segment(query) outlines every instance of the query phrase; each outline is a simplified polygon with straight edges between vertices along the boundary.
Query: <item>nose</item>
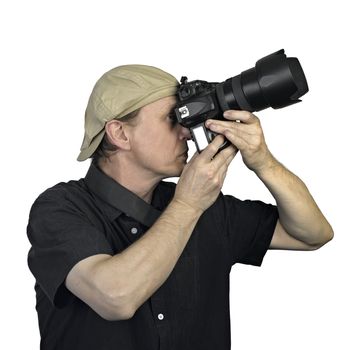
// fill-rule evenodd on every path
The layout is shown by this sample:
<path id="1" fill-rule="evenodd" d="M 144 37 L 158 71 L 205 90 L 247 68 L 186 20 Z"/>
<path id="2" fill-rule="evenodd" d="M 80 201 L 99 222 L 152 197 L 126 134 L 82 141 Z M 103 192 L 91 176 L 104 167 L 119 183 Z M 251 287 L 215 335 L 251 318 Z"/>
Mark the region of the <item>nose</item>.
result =
<path id="1" fill-rule="evenodd" d="M 181 139 L 191 140 L 191 136 L 190 131 L 189 129 L 184 127 L 179 124 L 178 123 L 179 127 L 179 131 L 180 139 L 183 140 Z"/>

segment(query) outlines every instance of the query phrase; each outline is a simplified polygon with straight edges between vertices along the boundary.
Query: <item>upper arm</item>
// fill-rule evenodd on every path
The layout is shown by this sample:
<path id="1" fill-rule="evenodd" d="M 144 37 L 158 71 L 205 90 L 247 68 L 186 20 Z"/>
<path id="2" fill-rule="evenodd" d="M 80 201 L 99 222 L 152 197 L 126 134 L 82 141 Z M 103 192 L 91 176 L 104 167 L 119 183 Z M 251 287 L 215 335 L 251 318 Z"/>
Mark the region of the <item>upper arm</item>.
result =
<path id="1" fill-rule="evenodd" d="M 110 265 L 114 263 L 112 259 L 113 256 L 106 254 L 98 254 L 84 259 L 76 264 L 67 275 L 65 282 L 66 288 L 88 305 L 97 313 L 106 320 L 120 320 L 130 318 L 129 314 L 123 306 L 119 299 L 124 297 L 123 296 L 118 285 L 115 286 L 117 290 L 113 290 L 111 281 L 113 277 L 110 273 Z"/>
<path id="2" fill-rule="evenodd" d="M 279 219 L 276 225 L 272 239 L 270 244 L 269 249 L 295 250 L 301 250 L 306 251 L 315 250 L 319 248 L 319 246 L 311 245 L 308 244 L 298 240 L 289 235 L 281 224 Z"/>
<path id="3" fill-rule="evenodd" d="M 61 186 L 57 186 L 41 194 L 32 206 L 27 227 L 27 234 L 31 243 L 31 247 L 28 254 L 28 265 L 37 282 L 53 306 L 57 308 L 63 308 L 71 301 L 72 295 L 66 291 L 65 280 L 70 271 L 79 263 L 88 258 L 99 254 L 110 255 L 114 255 L 114 251 L 104 232 L 96 225 L 90 221 L 86 214 L 85 204 L 80 202 L 77 205 L 73 200 L 73 194 L 68 189 Z"/>

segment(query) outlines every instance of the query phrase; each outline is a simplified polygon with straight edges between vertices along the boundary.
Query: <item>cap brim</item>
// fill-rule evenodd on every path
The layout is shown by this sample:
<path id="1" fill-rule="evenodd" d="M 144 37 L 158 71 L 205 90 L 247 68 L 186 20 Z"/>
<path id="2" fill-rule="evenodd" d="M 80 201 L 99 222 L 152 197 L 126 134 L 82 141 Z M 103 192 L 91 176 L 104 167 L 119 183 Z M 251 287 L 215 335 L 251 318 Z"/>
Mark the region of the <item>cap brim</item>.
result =
<path id="1" fill-rule="evenodd" d="M 86 148 L 82 150 L 81 151 L 77 158 L 78 161 L 83 161 L 91 157 L 92 155 L 96 150 L 103 138 L 105 133 L 105 129 L 103 129 L 92 141 L 90 145 Z"/>

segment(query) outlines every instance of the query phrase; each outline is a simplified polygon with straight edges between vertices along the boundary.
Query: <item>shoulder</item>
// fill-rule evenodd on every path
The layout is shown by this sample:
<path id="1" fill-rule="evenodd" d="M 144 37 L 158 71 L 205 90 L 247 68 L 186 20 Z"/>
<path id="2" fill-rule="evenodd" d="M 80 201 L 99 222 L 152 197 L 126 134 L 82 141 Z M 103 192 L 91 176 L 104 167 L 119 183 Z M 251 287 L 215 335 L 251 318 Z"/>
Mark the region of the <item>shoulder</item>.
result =
<path id="1" fill-rule="evenodd" d="M 76 197 L 87 192 L 86 186 L 83 178 L 79 180 L 71 180 L 67 182 L 61 182 L 49 188 L 48 188 L 40 194 L 37 198 L 37 200 L 44 199 L 58 199 L 65 198 Z"/>
<path id="2" fill-rule="evenodd" d="M 67 182 L 61 182 L 47 189 L 40 194 L 38 196 L 33 203 L 31 209 L 31 213 L 39 209 L 43 206 L 44 207 L 54 206 L 58 205 L 60 207 L 64 205 L 65 209 L 70 206 L 77 206 L 83 202 L 91 196 L 85 185 L 84 178 L 79 180 L 71 180 Z"/>

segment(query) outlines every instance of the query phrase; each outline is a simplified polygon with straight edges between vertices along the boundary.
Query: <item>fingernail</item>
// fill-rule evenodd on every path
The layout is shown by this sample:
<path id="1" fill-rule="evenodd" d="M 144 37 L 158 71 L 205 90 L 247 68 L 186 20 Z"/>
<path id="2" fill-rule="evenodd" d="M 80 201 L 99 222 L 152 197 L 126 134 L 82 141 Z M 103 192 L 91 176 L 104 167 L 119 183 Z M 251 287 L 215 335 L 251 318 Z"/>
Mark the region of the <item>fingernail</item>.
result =
<path id="1" fill-rule="evenodd" d="M 223 114 L 225 117 L 230 116 L 231 116 L 231 112 L 228 110 L 223 113 Z"/>

